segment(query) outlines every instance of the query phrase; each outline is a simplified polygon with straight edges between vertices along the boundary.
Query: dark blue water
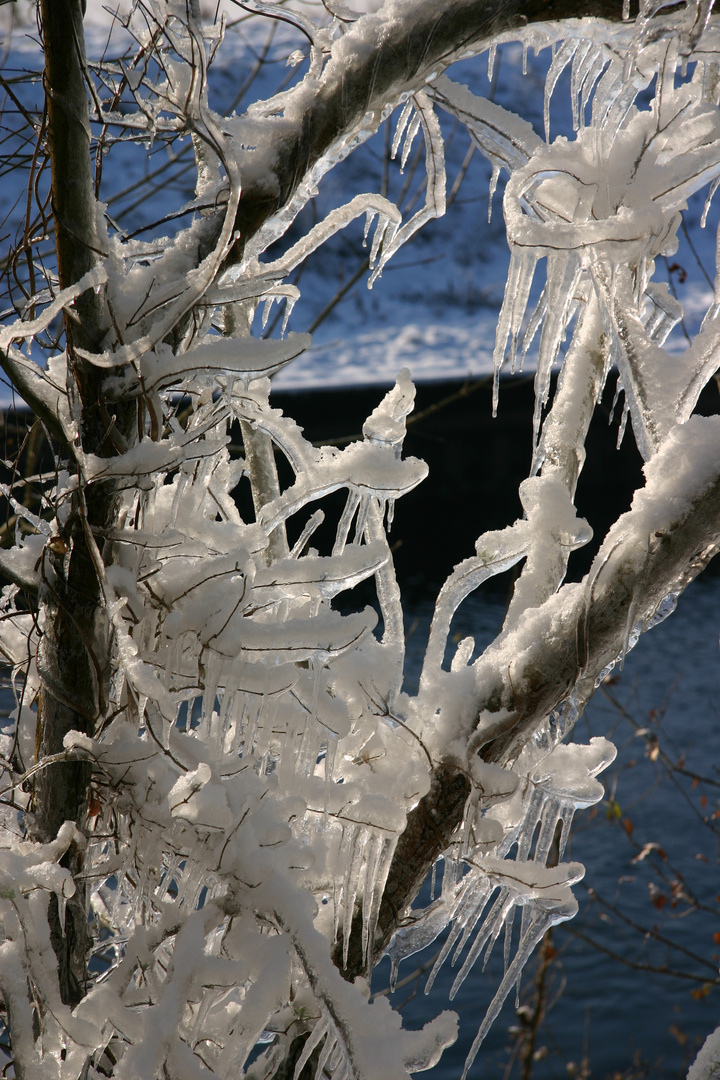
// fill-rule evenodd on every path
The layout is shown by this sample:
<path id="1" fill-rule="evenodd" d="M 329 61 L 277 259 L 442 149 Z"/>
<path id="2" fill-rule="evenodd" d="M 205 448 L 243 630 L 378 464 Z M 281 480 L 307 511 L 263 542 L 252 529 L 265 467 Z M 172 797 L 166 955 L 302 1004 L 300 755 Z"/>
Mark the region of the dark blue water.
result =
<path id="1" fill-rule="evenodd" d="M 681 597 L 676 613 L 640 640 L 615 682 L 597 693 L 575 730 L 575 741 L 585 742 L 593 735 L 607 735 L 618 745 L 618 760 L 603 775 L 608 798 L 601 804 L 576 816 L 568 857 L 586 864 L 586 880 L 574 888 L 581 907 L 575 921 L 555 929 L 552 944 L 556 954 L 547 971 L 546 1015 L 538 1033 L 532 1077 L 586 1076 L 616 1078 L 684 1076 L 699 1044 L 720 1021 L 720 875 L 718 871 L 720 808 L 720 661 L 720 580 L 700 579 Z M 391 1000 L 402 1006 L 407 1026 L 419 1026 L 444 1008 L 455 1008 L 461 1019 L 460 1039 L 428 1076 L 440 1080 L 458 1077 L 483 1014 L 500 977 L 500 964 L 492 958 L 484 974 L 477 965 L 452 1005 L 446 998 L 454 973 L 448 967 L 428 998 L 422 993 L 425 976 L 398 990 Z M 478 1055 L 470 1076 L 506 1076 L 517 1038 L 510 1029 L 521 1027 L 512 995 Z M 503 616 L 502 603 L 470 598 L 459 617 L 458 636 L 474 632 L 479 642 L 490 640 Z M 409 653 L 419 659 L 429 606 L 414 613 L 418 621 L 409 643 Z M 535 961 L 530 962 L 523 982 L 521 1005 L 535 1006 Z M 435 953 L 437 945 L 404 963 L 400 979 Z M 382 962 L 373 985 L 381 987 L 389 964 Z"/>

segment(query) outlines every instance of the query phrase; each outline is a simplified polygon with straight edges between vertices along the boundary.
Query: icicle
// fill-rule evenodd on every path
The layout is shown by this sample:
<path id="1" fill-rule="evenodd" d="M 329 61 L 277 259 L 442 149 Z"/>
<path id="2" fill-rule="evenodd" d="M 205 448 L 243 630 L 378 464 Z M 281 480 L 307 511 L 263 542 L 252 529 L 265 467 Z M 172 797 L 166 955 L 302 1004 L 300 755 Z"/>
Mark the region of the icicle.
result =
<path id="1" fill-rule="evenodd" d="M 618 376 L 615 386 L 614 395 L 608 418 L 608 426 L 610 426 L 613 422 L 617 405 L 619 401 L 620 395 L 624 388 L 623 387 L 621 378 Z"/>
<path id="2" fill-rule="evenodd" d="M 261 329 L 264 331 L 266 327 L 271 309 L 276 297 L 271 295 L 266 298 L 264 302 L 262 319 L 261 324 Z"/>
<path id="3" fill-rule="evenodd" d="M 538 907 L 524 937 L 520 942 L 514 958 L 503 978 L 468 1054 L 461 1080 L 465 1080 L 481 1045 L 501 1009 L 506 997 L 520 976 L 523 968 L 536 946 L 550 927 L 573 917 L 577 910 L 577 904 L 573 897 L 564 908 L 556 907 L 545 909 Z"/>
<path id="4" fill-rule="evenodd" d="M 630 0 L 623 0 L 622 13 L 622 21 L 628 21 L 630 17 Z"/>
<path id="5" fill-rule="evenodd" d="M 421 121 L 420 114 L 416 112 L 407 130 L 403 147 L 401 158 L 401 172 L 404 170 L 412 145 L 419 130 Z"/>
<path id="6" fill-rule="evenodd" d="M 365 224 L 364 227 L 362 244 L 363 248 L 367 248 L 367 240 L 371 224 L 375 216 L 375 211 L 370 207 L 366 212 Z"/>
<path id="7" fill-rule="evenodd" d="M 342 1048 L 339 1044 L 335 1043 L 332 1047 L 332 1051 L 327 1059 L 326 1068 L 323 1072 L 319 1072 L 320 1066 L 319 1061 L 315 1080 L 322 1080 L 327 1076 L 338 1077 L 338 1080 L 349 1080 L 350 1075 L 345 1067 L 342 1072 L 339 1071 L 344 1059 L 344 1054 Z"/>
<path id="8" fill-rule="evenodd" d="M 326 1044 L 332 1040 L 329 1021 L 324 1015 L 321 1020 L 316 1023 L 315 1027 L 308 1038 L 295 1068 L 293 1076 L 293 1080 L 298 1080 L 305 1066 L 313 1053 L 323 1039 L 326 1039 Z M 317 1069 L 314 1075 L 317 1077 Z"/>
<path id="9" fill-rule="evenodd" d="M 363 229 L 363 247 L 367 247 L 367 239 L 370 232 L 370 228 L 373 218 L 375 218 L 376 212 L 371 206 L 365 212 L 365 225 Z"/>
<path id="10" fill-rule="evenodd" d="M 285 306 L 283 321 L 281 328 L 281 338 L 285 337 L 290 316 L 296 303 L 299 298 L 299 290 L 297 296 L 286 295 Z"/>
<path id="11" fill-rule="evenodd" d="M 536 304 L 525 329 L 525 333 L 522 337 L 522 350 L 520 354 L 520 371 L 524 365 L 526 355 L 531 345 L 535 335 L 542 325 L 547 311 L 547 283 L 545 283 L 540 298 Z"/>
<path id="12" fill-rule="evenodd" d="M 528 860 L 537 824 L 540 818 L 545 797 L 544 793 L 536 787 L 532 791 L 525 814 L 518 830 L 516 862 L 524 862 Z M 549 748 L 544 747 L 546 755 Z"/>
<path id="13" fill-rule="evenodd" d="M 493 43 L 488 50 L 488 81 L 492 82 L 494 72 L 497 50 L 497 44 Z"/>
<path id="14" fill-rule="evenodd" d="M 641 78 L 636 69 L 632 80 L 624 79 L 616 85 L 616 94 L 603 121 L 601 113 L 596 121 L 594 109 L 593 112 L 593 123 L 599 123 L 603 128 L 603 133 L 608 146 L 615 139 L 634 104 L 639 92 L 647 86 L 651 80 L 650 74 Z"/>
<path id="15" fill-rule="evenodd" d="M 279 763 L 279 756 L 277 752 L 269 753 L 272 740 L 272 735 L 280 703 L 280 696 L 274 697 L 269 694 L 269 678 L 267 675 L 258 713 L 258 721 L 254 744 L 251 749 L 252 754 L 263 753 L 267 756 L 266 768 L 274 768 Z"/>
<path id="16" fill-rule="evenodd" d="M 164 685 L 169 688 L 172 684 L 174 675 L 179 669 L 179 664 L 182 652 L 182 636 L 168 642 L 166 637 L 163 643 L 165 647 L 164 678 Z M 148 647 L 147 642 L 140 639 L 140 634 L 136 631 L 134 638 L 137 642 L 139 648 Z"/>
<path id="17" fill-rule="evenodd" d="M 458 896 L 453 913 L 451 930 L 431 971 L 424 991 L 426 995 L 430 993 L 433 984 L 446 959 L 455 947 L 460 937 L 466 941 L 477 923 L 495 886 L 491 886 L 486 878 L 476 872 L 471 872 L 460 883 Z"/>
<path id="18" fill-rule="evenodd" d="M 391 159 L 395 159 L 400 142 L 413 110 L 413 105 L 412 100 L 408 100 L 405 104 L 401 112 L 394 134 L 391 149 Z"/>
<path id="19" fill-rule="evenodd" d="M 486 893 L 479 891 L 477 897 L 471 894 L 472 906 L 472 912 L 469 916 L 461 921 L 462 931 L 459 942 L 456 936 L 454 943 L 454 950 L 451 960 L 451 966 L 454 967 L 473 933 L 482 915 L 486 905 L 496 886 L 492 883 Z M 498 896 L 480 926 L 493 921 L 498 907 Z M 482 880 L 482 873 L 479 880 Z"/>
<path id="20" fill-rule="evenodd" d="M 365 848 L 368 838 L 367 828 L 359 826 L 355 834 L 353 846 L 347 863 L 343 886 L 343 966 L 347 968 L 347 960 L 355 903 L 358 893 L 362 893 L 365 873 Z"/>
<path id="21" fill-rule="evenodd" d="M 374 887 L 385 841 L 382 835 L 376 834 L 369 839 L 365 856 L 366 861 L 365 874 L 365 886 L 363 890 L 362 905 L 362 953 L 365 965 L 369 970 L 371 946 L 375 928 L 372 922 Z"/>
<path id="22" fill-rule="evenodd" d="M 302 554 L 311 537 L 317 529 L 324 521 L 325 517 L 323 510 L 316 510 L 307 521 L 298 539 L 290 552 L 289 557 L 295 559 L 299 558 Z"/>
<path id="23" fill-rule="evenodd" d="M 536 252 L 530 249 L 520 253 L 517 278 L 514 282 L 515 291 L 512 302 L 511 343 L 510 357 L 511 361 L 511 372 L 515 372 L 518 342 L 523 320 L 526 312 L 538 257 Z M 524 345 L 521 358 L 520 369 L 522 368 L 526 346 Z"/>
<path id="24" fill-rule="evenodd" d="M 342 1055 L 340 1049 L 334 1039 L 328 1034 L 322 1051 L 319 1057 L 315 1073 L 315 1080 L 320 1080 L 327 1075 L 336 1076 L 335 1066 L 327 1073 L 326 1068 L 331 1058 L 339 1062 Z M 298 1078 L 300 1074 L 298 1071 Z"/>
<path id="25" fill-rule="evenodd" d="M 611 59 L 609 66 L 600 79 L 595 92 L 591 114 L 591 123 L 599 141 L 608 115 L 624 86 L 622 79 L 622 71 L 618 62 Z"/>
<path id="26" fill-rule="evenodd" d="M 575 808 L 575 804 L 565 804 L 562 809 L 560 819 L 562 822 L 562 826 L 558 849 L 559 853 L 558 858 L 559 862 L 561 862 L 565 853 L 570 834 L 572 820 L 574 816 Z"/>
<path id="27" fill-rule="evenodd" d="M 63 888 L 60 888 L 60 890 L 56 892 L 56 896 L 58 908 L 58 917 L 62 935 L 65 939 L 66 912 L 67 910 L 67 898 Z"/>
<path id="28" fill-rule="evenodd" d="M 528 46 L 526 40 L 523 39 L 522 45 L 523 49 L 522 64 L 522 72 L 525 77 L 527 73 Z"/>
<path id="29" fill-rule="evenodd" d="M 652 305 L 652 310 L 645 325 L 645 331 L 651 341 L 656 344 L 662 346 L 673 328 L 679 323 L 683 316 L 683 311 L 682 307 L 669 290 L 668 284 L 650 282 L 645 291 L 645 295 L 650 301 Z"/>
<path id="30" fill-rule="evenodd" d="M 341 840 L 338 855 L 338 866 L 346 866 L 346 878 L 352 855 L 355 837 L 360 825 L 353 823 L 349 824 L 343 823 L 342 828 Z M 337 942 L 339 929 L 341 898 L 338 894 L 338 877 L 336 873 L 333 877 L 333 942 Z M 342 900 L 345 895 L 343 884 Z"/>
<path id="31" fill-rule="evenodd" d="M 583 83 L 581 96 L 580 113 L 581 125 L 584 129 L 585 123 L 585 113 L 592 94 L 605 67 L 608 63 L 609 59 L 603 47 L 594 49 L 592 62 L 587 73 Z M 601 133 L 597 132 L 598 138 Z"/>
<path id="32" fill-rule="evenodd" d="M 500 171 L 500 166 L 494 162 L 492 167 L 492 171 L 489 183 L 488 216 L 488 223 L 491 223 L 493 198 L 496 189 Z"/>
<path id="33" fill-rule="evenodd" d="M 248 722 L 243 732 L 242 758 L 247 758 L 252 757 L 260 719 L 263 708 L 264 701 L 262 700 L 252 704 L 248 710 Z"/>
<path id="34" fill-rule="evenodd" d="M 483 964 L 483 972 L 486 967 L 492 947 L 517 899 L 508 889 L 501 889 L 486 917 L 482 922 L 467 956 L 451 987 L 449 999 L 453 1001 L 486 944 L 488 948 Z M 457 962 L 459 955 L 469 939 L 470 934 L 466 931 L 452 959 L 453 966 Z"/>
<path id="35" fill-rule="evenodd" d="M 336 539 L 332 552 L 333 556 L 340 554 L 344 551 L 353 517 L 361 500 L 359 493 L 354 490 L 349 490 L 345 507 L 338 524 Z"/>
<path id="36" fill-rule="evenodd" d="M 375 933 L 379 916 L 380 908 L 388 876 L 397 844 L 398 837 L 394 836 L 390 838 L 382 837 L 379 862 L 373 879 L 368 878 L 366 888 L 371 892 L 368 921 L 369 958 L 375 939 Z"/>
<path id="37" fill-rule="evenodd" d="M 354 543 L 361 544 L 365 531 L 367 522 L 371 496 L 361 496 L 356 520 L 355 533 L 355 538 Z"/>
<path id="38" fill-rule="evenodd" d="M 705 228 L 707 217 L 711 204 L 714 195 L 720 185 L 720 177 L 716 177 L 712 182 L 709 189 L 705 202 L 701 217 L 701 227 Z"/>
<path id="39" fill-rule="evenodd" d="M 493 358 L 493 374 L 492 415 L 496 418 L 499 400 L 499 382 L 500 374 L 505 358 L 507 340 L 512 328 L 514 298 L 510 280 L 517 277 L 519 273 L 519 257 L 515 257 L 517 248 L 511 247 L 511 254 L 507 285 L 496 329 L 496 334 Z"/>
<path id="40" fill-rule="evenodd" d="M 431 904 L 435 899 L 436 877 L 437 865 L 439 860 L 437 858 L 433 864 L 431 874 L 430 894 L 430 898 Z"/>
<path id="41" fill-rule="evenodd" d="M 533 857 L 539 864 L 546 865 L 555 834 L 557 822 L 561 815 L 562 800 L 554 796 L 548 796 L 544 801 L 543 812 L 540 824 L 540 828 Z"/>
<path id="42" fill-rule="evenodd" d="M 375 267 L 379 251 L 387 230 L 390 223 L 389 218 L 378 213 L 378 221 L 371 248 L 369 259 L 369 265 L 371 269 Z"/>
<path id="43" fill-rule="evenodd" d="M 243 694 L 238 703 L 233 741 L 229 752 L 238 757 L 243 756 L 243 738 L 248 716 L 248 696 Z M 188 723 L 190 718 L 189 705 L 188 707 Z"/>
<path id="44" fill-rule="evenodd" d="M 399 966 L 400 960 L 396 957 L 391 957 L 391 964 L 390 977 L 389 984 L 391 993 L 394 993 L 397 985 L 397 980 L 399 972 Z"/>
<path id="45" fill-rule="evenodd" d="M 321 746 L 323 736 L 317 720 L 320 686 L 323 669 L 322 665 L 317 659 L 311 662 L 311 674 L 312 686 L 311 699 L 308 711 L 305 715 L 305 724 L 295 762 L 295 772 L 301 775 L 309 776 L 314 773 Z"/>
<path id="46" fill-rule="evenodd" d="M 581 262 L 575 253 L 562 251 L 548 255 L 548 264 L 546 288 L 546 309 L 539 346 L 535 384 L 535 409 L 533 425 L 533 446 L 537 446 L 539 437 L 541 412 L 548 399 L 552 368 L 556 360 L 567 326 L 569 311 L 581 273 Z"/>
<path id="47" fill-rule="evenodd" d="M 514 364 L 517 346 L 517 340 L 524 316 L 538 258 L 537 253 L 531 249 L 523 249 L 512 246 L 508 276 L 503 302 L 498 320 L 493 358 L 494 371 L 493 386 L 493 416 L 496 416 L 499 396 L 499 377 L 504 361 L 508 338 L 511 338 L 511 357 Z"/>
<path id="48" fill-rule="evenodd" d="M 514 925 L 514 911 L 512 918 L 506 921 L 504 930 L 505 934 L 503 950 L 503 973 L 507 972 L 510 962 L 512 947 L 512 933 Z"/>
<path id="49" fill-rule="evenodd" d="M 581 89 L 586 74 L 585 61 L 592 47 L 592 43 L 586 39 L 579 42 L 573 56 L 571 72 L 571 100 L 574 130 L 577 131 L 581 127 L 579 106 Z"/>
<path id="50" fill-rule="evenodd" d="M 328 733 L 326 752 L 324 763 L 324 772 L 326 789 L 332 784 L 334 776 L 338 742 L 338 737 L 333 733 Z"/>
<path id="51" fill-rule="evenodd" d="M 553 92 L 562 73 L 572 59 L 580 43 L 578 39 L 569 39 L 564 41 L 553 57 L 545 82 L 544 105 L 544 125 L 546 142 L 550 142 L 550 104 Z"/>
<path id="52" fill-rule="evenodd" d="M 503 949 L 503 970 L 506 971 L 509 964 L 509 957 L 506 958 L 505 953 L 507 942 L 510 941 L 510 953 L 512 945 L 512 936 L 517 909 L 519 905 L 516 897 L 508 896 L 502 908 L 501 916 L 494 923 L 491 937 L 488 943 L 483 961 L 482 971 L 485 972 L 495 943 L 502 932 L 504 936 Z"/>
<path id="53" fill-rule="evenodd" d="M 218 681 L 222 664 L 222 657 L 214 652 L 210 652 L 205 669 L 205 683 L 202 704 L 201 721 L 196 731 L 197 737 L 204 739 L 208 737 L 213 714 L 215 710 L 215 706 L 218 693 Z"/>
<path id="54" fill-rule="evenodd" d="M 623 440 L 626 428 L 627 421 L 629 413 L 629 403 L 626 394 L 623 403 L 623 408 L 617 436 L 616 448 L 619 450 Z"/>
<path id="55" fill-rule="evenodd" d="M 633 596 L 627 615 L 623 641 L 618 660 L 620 671 L 624 670 L 624 664 L 628 653 L 634 648 L 642 633 L 644 628 L 644 624 L 643 619 L 638 617 L 639 613 L 637 602 Z"/>

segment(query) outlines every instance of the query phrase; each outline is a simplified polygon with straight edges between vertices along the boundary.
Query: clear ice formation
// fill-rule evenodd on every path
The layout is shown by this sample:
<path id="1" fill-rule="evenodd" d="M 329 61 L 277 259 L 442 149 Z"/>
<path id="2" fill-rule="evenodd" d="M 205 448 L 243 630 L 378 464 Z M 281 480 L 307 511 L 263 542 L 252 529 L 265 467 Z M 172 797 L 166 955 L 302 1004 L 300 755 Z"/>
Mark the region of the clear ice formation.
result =
<path id="1" fill-rule="evenodd" d="M 606 738 L 593 738 L 588 746 L 558 743 L 543 752 L 537 744 L 525 750 L 512 769 L 521 781 L 514 794 L 485 811 L 481 799 L 476 811 L 499 822 L 502 839 L 492 853 L 475 856 L 468 841 L 472 824 L 466 817 L 458 858 L 445 862 L 441 897 L 424 910 L 407 912 L 408 923 L 399 930 L 388 950 L 394 983 L 400 961 L 428 946 L 449 925 L 450 930 L 427 981 L 425 992 L 429 993 L 439 971 L 450 956 L 453 967 L 468 949 L 449 994 L 452 1000 L 484 950 L 486 960 L 501 931 L 505 931 L 505 973 L 476 1037 L 466 1063 L 465 1075 L 508 993 L 519 980 L 525 963 L 548 928 L 574 916 L 578 907 L 569 887 L 582 878 L 585 869 L 579 863 L 561 863 L 575 810 L 596 804 L 605 792 L 595 777 L 614 760 L 616 749 Z M 512 941 L 516 909 L 521 908 L 519 937 L 513 956 Z M 553 844 L 558 851 L 551 857 Z"/>
<path id="2" fill-rule="evenodd" d="M 494 410 L 498 403 L 499 375 L 508 352 L 511 370 L 523 359 L 538 333 L 534 438 L 539 441 L 542 411 L 548 401 L 550 378 L 585 287 L 592 289 L 600 300 L 604 324 L 621 377 L 636 439 L 645 459 L 650 458 L 674 423 L 687 419 L 706 380 L 711 344 L 717 341 L 716 319 L 710 315 L 702 332 L 680 358 L 666 355 L 661 346 L 681 314 L 663 286 L 650 281 L 656 257 L 674 252 L 681 211 L 689 194 L 711 183 L 711 199 L 720 170 L 715 149 L 720 131 L 716 101 L 705 96 L 715 29 L 698 36 L 708 17 L 704 14 L 676 36 L 666 57 L 667 42 L 640 45 L 651 15 L 643 15 L 629 51 L 614 47 L 627 32 L 622 26 L 609 31 L 618 41 L 569 34 L 556 49 L 546 80 L 544 144 L 526 123 L 441 76 L 431 92 L 435 101 L 463 122 L 495 171 L 503 166 L 509 174 L 503 202 L 511 254 L 508 282 L 496 332 Z M 561 73 L 570 65 L 575 138 L 550 141 L 550 101 Z M 649 110 L 636 104 L 638 95 L 649 86 L 658 68 L 662 68 L 662 95 Z M 534 311 L 527 313 L 529 297 L 538 262 L 546 259 L 545 284 Z M 692 46 L 697 64 L 690 80 L 675 87 L 675 74 Z M 638 161 L 628 149 L 630 141 L 640 149 Z M 537 29 L 536 48 L 544 45 L 543 30 Z M 633 59 L 629 76 L 624 57 Z"/>
<path id="3" fill-rule="evenodd" d="M 691 416 L 701 389 L 716 371 L 720 326 L 720 283 L 695 341 L 678 357 L 664 347 L 683 310 L 664 285 L 653 280 L 656 258 L 673 251 L 686 199 L 707 186 L 706 211 L 720 180 L 717 72 L 720 38 L 703 0 L 665 16 L 663 0 L 644 0 L 636 24 L 570 23 L 527 27 L 523 49 L 553 47 L 545 89 L 544 140 L 525 121 L 435 71 L 344 131 L 300 181 L 288 203 L 247 241 L 243 263 L 226 268 L 244 176 L 275 180 L 276 131 L 303 116 L 321 86 L 341 90 L 344 70 L 372 50 L 379 22 L 407 17 L 408 0 L 388 0 L 379 13 L 315 27 L 307 15 L 256 2 L 253 9 L 286 17 L 311 40 L 308 72 L 297 84 L 233 117 L 216 118 L 207 101 L 207 68 L 224 28 L 201 32 L 183 4 L 157 1 L 133 16 L 138 49 L 152 52 L 155 31 L 169 43 L 156 84 L 142 69 L 107 67 L 109 97 L 131 94 L 127 110 L 104 116 L 136 139 L 192 129 L 205 137 L 199 168 L 191 225 L 150 245 L 107 231 L 107 258 L 78 284 L 36 304 L 43 311 L 0 332 L 8 367 L 64 431 L 74 462 L 45 489 L 43 514 L 27 509 L 13 486 L 1 490 L 26 526 L 0 564 L 12 582 L 0 598 L 0 644 L 16 685 L 15 728 L 1 733 L 4 831 L 0 859 L 0 984 L 28 1074 L 67 1080 L 113 1068 L 116 1080 L 206 1072 L 225 1078 L 253 1075 L 272 1077 L 296 1034 L 308 1036 L 295 1075 L 317 1049 L 316 1077 L 395 1080 L 432 1066 L 458 1033 L 455 1015 L 445 1011 L 421 1032 L 406 1032 L 384 998 L 369 1002 L 366 981 L 346 982 L 331 957 L 347 962 L 357 922 L 365 971 L 376 961 L 378 913 L 400 837 L 441 764 L 467 773 L 471 787 L 461 826 L 442 854 L 442 893 L 424 909 L 405 910 L 387 951 L 393 968 L 448 931 L 426 989 L 446 962 L 458 968 L 451 996 L 503 933 L 504 974 L 477 1034 L 463 1076 L 543 932 L 574 914 L 581 865 L 562 862 L 574 813 L 602 797 L 598 775 L 614 758 L 609 741 L 563 745 L 592 690 L 649 627 L 670 613 L 693 567 L 649 610 L 638 586 L 618 653 L 577 674 L 577 682 L 507 760 L 484 762 L 480 755 L 515 722 L 512 644 L 531 637 L 550 610 L 559 627 L 578 594 L 589 598 L 614 553 L 605 554 L 586 583 L 558 594 L 570 550 L 589 538 L 572 505 L 589 415 L 615 362 L 648 480 L 618 532 L 631 545 L 641 581 L 649 536 L 659 536 L 717 466 L 717 425 Z M 401 453 L 415 390 L 406 370 L 363 425 L 362 439 L 344 448 L 312 446 L 295 423 L 269 404 L 270 377 L 310 345 L 306 334 L 257 341 L 249 333 L 257 309 L 284 302 L 285 323 L 300 294 L 285 276 L 338 230 L 364 217 L 372 279 L 422 224 L 446 211 L 442 111 L 457 119 L 492 165 L 492 190 L 502 169 L 511 270 L 495 336 L 495 405 L 506 356 L 515 370 L 537 341 L 534 464 L 520 491 L 525 517 L 478 540 L 475 554 L 457 565 L 438 595 L 417 698 L 403 693 L 404 617 L 387 534 L 395 503 L 423 480 L 426 465 Z M 101 540 L 113 558 L 97 557 L 113 674 L 106 711 L 93 737 L 71 731 L 55 760 L 90 760 L 95 776 L 87 836 L 66 824 L 50 844 L 30 844 L 17 830 L 34 774 L 53 761 L 34 761 L 41 639 L 18 591 L 51 589 L 60 565 L 52 542 L 79 487 L 110 480 L 117 484 L 120 515 Z M 81 452 L 80 417 L 64 354 L 35 365 L 29 343 L 84 291 L 105 287 L 123 337 L 93 356 L 110 403 L 131 392 L 143 402 L 144 436 L 112 459 Z M 279 258 L 261 259 L 316 193 L 319 180 L 398 108 L 391 149 L 403 168 L 419 136 L 425 153 L 425 204 L 408 222 L 385 196 L 365 192 L 330 213 Z M 55 894 L 63 918 L 77 887 L 61 861 L 71 847 L 83 848 L 98 974 L 75 1011 L 62 1004 L 49 951 L 48 896 Z M 445 658 L 453 615 L 470 591 L 525 560 L 505 628 L 484 656 L 504 681 L 503 708 L 479 710 L 481 667 L 470 636 Z M 575 137 L 551 140 L 551 98 L 568 67 Z M 188 254 L 202 248 L 206 220 L 195 211 L 210 200 L 225 209 L 218 246 L 196 266 Z M 337 597 L 373 579 L 380 607 L 341 614 Z M 229 456 L 230 426 L 240 422 L 244 457 Z M 323 499 L 344 492 L 344 507 L 332 521 Z M 242 516 L 235 498 L 242 491 L 253 500 L 252 521 Z M 291 481 L 280 487 L 274 455 L 287 462 Z M 529 297 L 544 261 L 544 283 L 532 312 Z M 323 554 L 313 548 L 323 524 L 332 532 Z M 560 364 L 563 378 L 551 403 L 551 372 Z M 186 326 L 176 350 L 168 345 L 170 329 Z M 193 403 L 182 424 L 175 408 L 183 397 Z"/>

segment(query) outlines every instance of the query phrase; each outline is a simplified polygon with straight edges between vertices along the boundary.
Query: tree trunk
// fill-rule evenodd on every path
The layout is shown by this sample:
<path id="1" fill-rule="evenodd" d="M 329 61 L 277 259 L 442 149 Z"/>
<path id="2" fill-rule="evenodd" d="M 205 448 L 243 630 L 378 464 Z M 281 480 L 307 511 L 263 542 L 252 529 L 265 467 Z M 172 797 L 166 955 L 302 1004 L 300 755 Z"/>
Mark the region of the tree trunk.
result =
<path id="1" fill-rule="evenodd" d="M 92 735 L 104 711 L 109 677 L 108 636 L 96 563 L 99 557 L 92 534 L 94 526 L 106 526 L 113 520 L 114 498 L 110 483 L 79 490 L 57 537 L 50 541 L 43 554 L 41 600 L 45 621 L 38 656 L 41 687 L 38 709 L 38 758 L 61 753 L 66 734 L 73 729 Z M 42 0 L 41 7 L 45 54 L 45 80 L 48 115 L 48 142 L 52 175 L 52 199 L 60 289 L 69 287 L 95 266 L 100 254 L 92 174 L 81 0 Z M 75 349 L 98 352 L 108 324 L 104 297 L 90 288 L 64 314 L 65 322 L 69 397 L 80 422 L 80 440 L 84 452 L 106 456 L 114 452 L 109 430 L 114 426 L 127 429 L 129 416 L 109 418 L 101 399 L 100 370 L 78 356 Z M 39 842 L 51 842 L 66 819 L 83 826 L 91 774 L 90 763 L 76 761 L 52 764 L 39 772 L 35 784 L 32 834 Z M 70 851 L 63 861 L 76 878 L 77 892 L 67 906 L 65 925 L 61 926 L 56 897 L 51 898 L 49 912 L 52 945 L 57 956 L 62 1001 L 73 1006 L 82 998 L 88 938 L 84 887 L 77 879 L 83 865 L 80 851 Z"/>

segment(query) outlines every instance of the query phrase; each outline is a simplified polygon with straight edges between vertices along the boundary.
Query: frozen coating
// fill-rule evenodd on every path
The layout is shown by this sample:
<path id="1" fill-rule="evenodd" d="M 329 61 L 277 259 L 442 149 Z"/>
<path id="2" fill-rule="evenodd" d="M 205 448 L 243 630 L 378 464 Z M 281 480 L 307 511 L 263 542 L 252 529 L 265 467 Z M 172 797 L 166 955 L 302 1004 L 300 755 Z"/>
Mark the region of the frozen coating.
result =
<path id="1" fill-rule="evenodd" d="M 566 742 L 593 691 L 649 628 L 671 614 L 682 591 L 720 546 L 720 418 L 695 415 L 699 395 L 718 369 L 720 283 L 694 340 L 679 345 L 672 332 L 688 315 L 657 271 L 676 249 L 690 197 L 707 192 L 703 222 L 720 177 L 719 34 L 706 0 L 674 5 L 644 0 L 637 20 L 535 23 L 485 39 L 508 6 L 453 0 L 392 0 L 360 16 L 349 6 L 252 2 L 206 26 L 198 3 L 155 0 L 133 6 L 123 27 L 134 52 L 87 68 L 93 125 L 116 144 L 185 146 L 197 176 L 191 199 L 161 222 L 164 236 L 122 230 L 91 192 L 92 242 L 83 246 L 91 265 L 68 285 L 38 258 L 30 272 L 44 281 L 0 331 L 0 360 L 61 448 L 54 466 L 24 478 L 10 462 L 1 490 L 14 516 L 16 546 L 1 552 L 0 648 L 17 700 L 0 733 L 0 989 L 18 1077 L 200 1080 L 397 1080 L 434 1067 L 458 1036 L 458 1016 L 440 1007 L 421 1031 L 408 1031 L 384 994 L 370 995 L 372 969 L 387 954 L 394 989 L 401 964 L 440 940 L 426 991 L 452 966 L 451 1000 L 503 937 L 503 974 L 483 1004 L 462 1080 L 545 931 L 575 915 L 585 866 L 564 860 L 575 813 L 599 803 L 616 747 L 606 738 Z M 491 200 L 502 169 L 509 272 L 501 308 L 454 319 L 449 304 L 389 336 L 370 319 L 347 349 L 393 365 L 394 385 L 377 392 L 357 436 L 317 445 L 271 396 L 314 348 L 309 333 L 286 332 L 316 280 L 307 260 L 340 234 L 364 247 L 370 286 L 418 231 L 447 212 L 460 188 L 449 133 L 489 159 Z M 397 499 L 411 498 L 429 469 L 403 449 L 416 397 L 411 367 L 440 372 L 488 361 L 497 409 L 503 373 L 518 371 L 535 350 L 535 407 L 516 519 L 483 534 L 439 589 L 415 692 L 406 663 L 407 625 L 389 532 Z M 604 539 L 584 581 L 565 584 L 569 556 L 593 537 L 574 504 L 591 420 L 614 365 L 646 480 Z M 468 64 L 488 44 L 491 74 L 499 45 L 520 40 L 522 54 L 552 48 L 537 127 L 474 90 Z M 231 35 L 245 42 L 234 69 L 262 53 L 269 23 L 292 66 L 258 65 L 264 96 L 226 116 L 215 111 L 211 65 Z M 477 630 L 457 632 L 459 607 L 484 581 L 517 568 L 503 629 L 482 652 Z M 382 178 L 361 167 L 363 190 L 316 198 L 320 182 L 388 121 Z M 717 1032 L 701 1052 L 688 1080 L 717 1075 Z M 558 136 L 552 102 L 567 81 L 573 126 Z M 58 776 L 74 778 L 74 803 L 54 821 Z M 456 505 L 461 516 L 483 489 L 474 476 Z M 72 979 L 57 963 L 82 938 Z M 57 334 L 45 366 L 36 360 L 47 334 Z M 337 354 L 334 379 L 345 379 L 347 355 Z M 417 900 L 431 874 L 430 901 Z"/>

